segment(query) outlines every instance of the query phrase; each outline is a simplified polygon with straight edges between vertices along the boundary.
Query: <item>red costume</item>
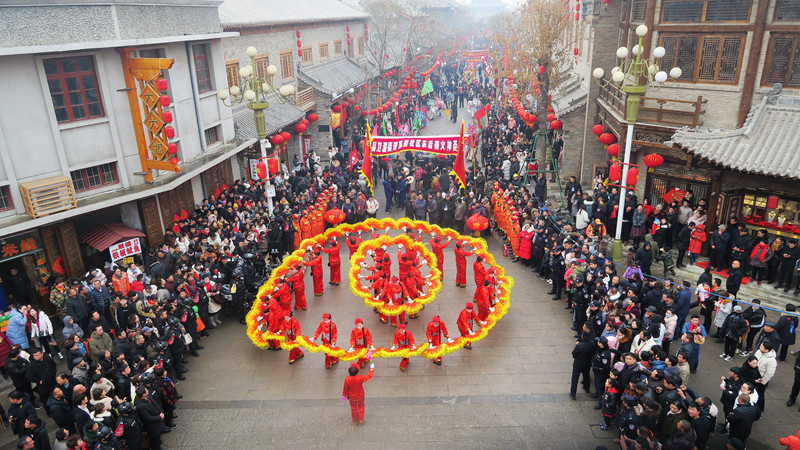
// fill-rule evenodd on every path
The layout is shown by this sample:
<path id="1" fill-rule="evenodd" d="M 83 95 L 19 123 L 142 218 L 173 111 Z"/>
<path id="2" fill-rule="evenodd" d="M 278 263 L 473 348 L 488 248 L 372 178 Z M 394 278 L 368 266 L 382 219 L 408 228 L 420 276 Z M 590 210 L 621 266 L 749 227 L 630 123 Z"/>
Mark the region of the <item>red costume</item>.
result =
<path id="1" fill-rule="evenodd" d="M 474 334 L 473 325 L 473 321 L 477 322 L 481 322 L 478 316 L 474 311 L 472 303 L 471 302 L 466 304 L 465 310 L 462 310 L 457 321 L 457 325 L 462 337 L 467 337 Z M 471 343 L 467 342 L 464 347 L 471 350 Z"/>
<path id="2" fill-rule="evenodd" d="M 437 236 L 436 238 L 432 238 L 430 242 L 432 250 L 437 259 L 437 266 L 439 270 L 443 275 L 443 270 L 444 256 L 443 249 L 447 247 L 450 243 L 450 239 L 442 242 L 441 237 Z M 439 239 L 438 243 L 436 239 Z"/>
<path id="3" fill-rule="evenodd" d="M 408 349 L 412 350 L 416 348 L 414 338 L 410 331 L 406 330 L 404 325 L 400 324 L 394 335 L 392 346 L 392 349 Z M 409 363 L 409 358 L 402 358 L 399 366 L 400 370 L 405 372 Z"/>
<path id="4" fill-rule="evenodd" d="M 398 253 L 399 278 L 402 283 L 406 279 L 410 270 L 413 265 L 413 260 L 408 253 L 404 254 Z"/>
<path id="5" fill-rule="evenodd" d="M 353 254 L 355 253 L 362 241 L 360 234 L 355 237 L 350 236 L 344 240 L 349 250 L 349 259 L 352 259 Z"/>
<path id="6" fill-rule="evenodd" d="M 398 305 L 402 305 L 409 297 L 408 293 L 403 284 L 400 283 L 397 277 L 392 277 L 390 282 L 384 284 L 384 289 L 381 295 L 383 297 L 385 304 Z M 405 314 L 404 312 L 397 316 L 391 316 L 391 322 L 392 326 L 397 326 L 398 317 L 401 323 L 406 323 Z M 385 324 L 385 316 L 381 318 Z"/>
<path id="7" fill-rule="evenodd" d="M 328 254 L 329 258 L 330 274 L 330 284 L 334 285 L 338 285 L 341 283 L 340 262 L 340 245 L 334 240 L 329 241 L 332 247 L 328 248 L 323 247 L 322 251 Z"/>
<path id="8" fill-rule="evenodd" d="M 322 260 L 321 255 L 311 253 L 312 257 L 311 261 L 303 261 L 304 266 L 311 266 L 312 270 L 313 283 L 315 296 L 321 296 L 323 293 L 323 285 L 322 264 Z"/>
<path id="9" fill-rule="evenodd" d="M 442 341 L 442 336 L 449 340 L 448 332 L 445 325 L 438 316 L 434 316 L 433 318 L 426 328 L 426 335 L 431 348 L 441 345 Z M 442 357 L 440 356 L 432 361 L 436 364 L 441 365 Z"/>
<path id="10" fill-rule="evenodd" d="M 320 336 L 324 345 L 336 346 L 337 334 L 337 326 L 332 322 L 330 314 L 323 314 L 323 319 L 320 323 L 312 339 L 315 340 Z M 338 357 L 331 356 L 326 353 L 325 356 L 325 367 L 328 369 L 339 361 Z"/>
<path id="11" fill-rule="evenodd" d="M 289 284 L 283 280 L 279 280 L 278 285 L 274 290 L 274 296 L 278 298 L 280 303 L 281 308 L 286 311 L 291 311 L 291 292 L 289 288 Z M 297 309 L 297 306 L 294 307 Z"/>
<path id="12" fill-rule="evenodd" d="M 464 250 L 460 244 L 456 244 L 456 247 L 454 248 L 456 267 L 457 270 L 456 285 L 460 287 L 466 287 L 466 257 L 471 256 L 474 252 Z"/>
<path id="13" fill-rule="evenodd" d="M 290 315 L 286 315 L 281 326 L 281 331 L 287 343 L 294 342 L 297 337 L 301 335 L 301 331 L 299 323 L 295 318 Z M 302 358 L 304 354 L 300 348 L 298 347 L 290 350 L 289 357 L 289 364 L 293 364 L 298 359 Z"/>
<path id="14" fill-rule="evenodd" d="M 363 326 L 363 321 L 360 317 L 355 320 L 356 327 L 351 332 L 351 336 L 350 341 L 351 351 L 366 348 L 373 348 L 372 338 L 368 329 Z M 360 358 L 358 361 L 359 366 L 363 367 L 364 364 L 369 361 L 367 358 Z"/>
<path id="15" fill-rule="evenodd" d="M 375 369 L 371 368 L 366 376 L 357 374 L 348 376 L 345 380 L 342 395 L 349 400 L 351 408 L 352 418 L 353 422 L 359 425 L 364 423 L 364 401 L 365 393 L 363 387 L 363 383 L 372 378 Z M 357 369 L 358 365 L 354 363 L 351 367 Z"/>
<path id="16" fill-rule="evenodd" d="M 284 321 L 284 317 L 288 312 L 282 308 L 277 297 L 273 295 L 268 302 L 269 313 L 268 314 L 268 326 L 267 330 L 271 333 L 280 333 L 282 325 Z M 280 343 L 275 340 L 269 340 L 269 347 L 273 350 L 280 350 Z"/>
<path id="17" fill-rule="evenodd" d="M 492 307 L 490 287 L 485 285 L 478 288 L 475 300 L 477 304 L 478 308 L 478 316 L 481 321 L 485 321 L 488 316 Z"/>
<path id="18" fill-rule="evenodd" d="M 297 271 L 294 274 L 287 278 L 287 282 L 291 282 L 295 297 L 295 309 L 307 310 L 307 306 L 305 294 L 304 275 L 304 270 L 301 265 L 297 265 L 293 268 Z"/>

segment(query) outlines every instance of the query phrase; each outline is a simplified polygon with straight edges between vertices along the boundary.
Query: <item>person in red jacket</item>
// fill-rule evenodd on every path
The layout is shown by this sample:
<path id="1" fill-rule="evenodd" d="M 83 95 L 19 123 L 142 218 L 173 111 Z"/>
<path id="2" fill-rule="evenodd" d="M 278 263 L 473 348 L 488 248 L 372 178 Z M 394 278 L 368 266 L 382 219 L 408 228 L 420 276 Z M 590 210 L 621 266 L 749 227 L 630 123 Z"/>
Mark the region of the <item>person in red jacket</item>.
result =
<path id="1" fill-rule="evenodd" d="M 457 325 L 462 337 L 468 337 L 474 335 L 475 333 L 473 329 L 474 322 L 479 322 L 482 326 L 487 322 L 481 321 L 478 316 L 474 311 L 472 302 L 467 302 L 465 308 L 461 312 L 457 321 Z M 463 348 L 471 349 L 471 342 L 466 342 Z"/>
<path id="2" fill-rule="evenodd" d="M 308 247 L 303 262 L 304 266 L 311 266 L 312 272 L 314 292 L 315 296 L 323 296 L 323 285 L 322 262 L 321 254 L 318 251 L 314 252 L 311 247 Z"/>
<path id="3" fill-rule="evenodd" d="M 473 298 L 477 297 L 479 291 L 483 285 L 483 282 L 486 277 L 486 270 L 483 264 L 483 258 L 477 255 L 476 260 L 473 264 L 474 275 L 474 279 L 476 283 L 476 291 Z"/>
<path id="4" fill-rule="evenodd" d="M 408 293 L 404 285 L 400 283 L 397 277 L 393 276 L 388 283 L 385 283 L 383 292 L 381 296 L 383 297 L 385 303 L 389 305 L 401 305 L 406 301 L 410 300 Z M 398 320 L 402 323 L 406 323 L 405 313 L 403 312 L 396 316 L 391 316 L 391 326 L 397 326 Z M 382 317 L 382 321 L 386 322 Z"/>
<path id="5" fill-rule="evenodd" d="M 268 302 L 269 313 L 268 314 L 268 324 L 267 331 L 275 334 L 280 333 L 282 325 L 284 321 L 284 316 L 288 314 L 288 310 L 285 310 L 281 307 L 280 302 L 277 297 L 273 295 Z M 281 351 L 280 343 L 276 340 L 269 340 L 269 348 L 274 351 Z"/>
<path id="6" fill-rule="evenodd" d="M 784 446 L 787 446 L 787 450 L 800 450 L 800 429 L 797 434 L 784 437 L 779 439 L 779 443 Z"/>
<path id="7" fill-rule="evenodd" d="M 362 242 L 361 232 L 359 231 L 357 236 L 348 235 L 345 242 L 349 250 L 349 259 L 352 259 L 353 254 L 355 253 Z"/>
<path id="8" fill-rule="evenodd" d="M 337 338 L 337 330 L 336 326 L 332 321 L 332 316 L 327 313 L 322 314 L 322 319 L 313 337 L 313 341 L 320 337 L 322 338 L 322 343 L 326 345 L 335 346 Z M 339 358 L 326 354 L 325 355 L 325 367 L 328 369 L 338 362 Z"/>
<path id="9" fill-rule="evenodd" d="M 408 253 L 403 254 L 401 250 L 398 253 L 399 279 L 403 283 L 408 276 L 410 270 L 413 265 L 413 261 Z"/>
<path id="10" fill-rule="evenodd" d="M 360 317 L 355 320 L 355 327 L 351 332 L 350 344 L 351 348 L 347 352 L 352 352 L 358 349 L 369 348 L 370 350 L 374 350 L 371 334 L 368 329 L 363 326 L 363 321 Z M 363 367 L 369 360 L 363 357 L 358 360 L 359 367 Z"/>
<path id="11" fill-rule="evenodd" d="M 437 315 L 432 318 L 426 329 L 426 335 L 431 348 L 437 347 L 442 344 L 442 336 L 449 342 L 454 342 L 449 337 L 445 324 L 441 321 L 440 317 Z M 433 364 L 442 365 L 442 357 L 440 356 L 433 360 Z"/>
<path id="12" fill-rule="evenodd" d="M 441 236 L 437 235 L 432 238 L 430 242 L 432 250 L 437 259 L 437 266 L 440 272 L 443 274 L 444 255 L 443 250 L 445 248 L 449 245 L 451 239 L 449 236 L 444 244 Z"/>
<path id="13" fill-rule="evenodd" d="M 296 338 L 301 335 L 301 331 L 299 323 L 293 316 L 291 312 L 285 316 L 281 327 L 281 331 L 287 343 L 291 343 L 295 342 Z M 297 360 L 305 356 L 298 346 L 297 348 L 290 349 L 289 358 L 289 364 L 293 364 Z"/>
<path id="14" fill-rule="evenodd" d="M 382 293 L 385 280 L 383 276 L 381 265 L 377 263 L 376 267 L 366 266 L 363 262 L 361 266 L 374 272 L 372 274 L 365 277 L 363 274 L 359 274 L 359 279 L 365 279 L 370 283 L 368 289 L 372 291 L 376 301 L 379 301 Z M 374 308 L 374 312 L 379 313 L 380 318 L 382 323 L 386 323 L 387 319 L 386 317 L 378 312 L 377 308 Z"/>
<path id="15" fill-rule="evenodd" d="M 481 321 L 485 321 L 489 313 L 494 311 L 491 292 L 489 285 L 490 285 L 489 279 L 485 279 L 482 286 L 478 289 L 475 300 L 478 307 L 478 316 Z"/>
<path id="16" fill-rule="evenodd" d="M 474 253 L 471 251 L 467 251 L 464 247 L 466 244 L 466 242 L 457 242 L 454 250 L 457 273 L 456 280 L 456 286 L 462 287 L 466 287 L 466 257 L 470 256 Z"/>
<path id="17" fill-rule="evenodd" d="M 372 378 L 374 371 L 374 363 L 370 363 L 370 369 L 367 375 L 359 375 L 359 371 L 360 367 L 357 363 L 353 363 L 348 370 L 349 375 L 345 380 L 342 393 L 343 399 L 347 399 L 350 403 L 353 423 L 357 425 L 363 425 L 365 421 L 364 418 L 364 402 L 365 392 L 363 388 L 363 383 Z"/>
<path id="18" fill-rule="evenodd" d="M 341 282 L 341 274 L 340 267 L 341 263 L 340 258 L 340 246 L 334 238 L 330 238 L 326 247 L 321 248 L 322 251 L 328 254 L 329 258 L 330 276 L 329 284 L 336 285 L 338 286 Z"/>
<path id="19" fill-rule="evenodd" d="M 284 278 L 279 278 L 277 281 L 277 285 L 273 291 L 273 296 L 278 298 L 281 306 L 285 311 L 291 311 L 291 291 L 288 284 Z M 298 309 L 297 304 L 294 309 Z"/>
<path id="20" fill-rule="evenodd" d="M 294 267 L 295 272 L 286 278 L 287 282 L 291 283 L 295 298 L 295 309 L 307 310 L 307 304 L 305 294 L 304 273 L 305 273 L 303 268 L 300 264 L 296 264 Z"/>
<path id="21" fill-rule="evenodd" d="M 405 329 L 405 325 L 401 323 L 398 326 L 393 339 L 391 350 L 402 349 L 409 349 L 413 351 L 416 347 L 414 338 L 410 331 Z M 399 367 L 401 371 L 405 372 L 409 363 L 409 358 L 402 358 Z"/>

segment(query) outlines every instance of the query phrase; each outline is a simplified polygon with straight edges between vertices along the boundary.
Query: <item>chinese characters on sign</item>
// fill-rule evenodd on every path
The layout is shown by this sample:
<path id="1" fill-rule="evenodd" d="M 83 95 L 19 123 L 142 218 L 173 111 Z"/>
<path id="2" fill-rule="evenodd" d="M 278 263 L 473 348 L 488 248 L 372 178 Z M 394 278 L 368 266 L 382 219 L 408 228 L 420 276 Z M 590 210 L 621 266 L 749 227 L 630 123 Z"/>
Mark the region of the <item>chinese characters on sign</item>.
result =
<path id="1" fill-rule="evenodd" d="M 428 152 L 443 155 L 456 155 L 458 152 L 458 135 L 451 136 L 425 137 L 400 137 L 378 136 L 371 138 L 371 156 L 383 156 L 397 153 L 409 150 Z"/>
<path id="2" fill-rule="evenodd" d="M 129 240 L 112 245 L 108 249 L 111 256 L 112 261 L 116 261 L 136 254 L 141 253 L 141 249 L 140 242 L 138 238 L 134 238 Z"/>
<path id="3" fill-rule="evenodd" d="M 36 237 L 30 233 L 9 237 L 3 239 L 4 242 L 0 246 L 0 261 L 10 258 L 14 258 L 33 252 L 39 251 L 41 247 Z"/>

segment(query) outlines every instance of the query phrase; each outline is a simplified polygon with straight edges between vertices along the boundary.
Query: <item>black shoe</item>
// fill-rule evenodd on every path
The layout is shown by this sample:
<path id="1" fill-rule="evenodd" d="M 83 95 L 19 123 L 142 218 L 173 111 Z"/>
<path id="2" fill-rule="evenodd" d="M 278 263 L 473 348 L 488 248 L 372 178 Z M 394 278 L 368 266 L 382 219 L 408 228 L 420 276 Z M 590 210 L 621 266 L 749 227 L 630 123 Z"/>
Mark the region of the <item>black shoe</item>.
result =
<path id="1" fill-rule="evenodd" d="M 189 372 L 189 369 L 184 367 L 180 369 L 181 374 L 182 373 L 186 373 Z"/>
<path id="2" fill-rule="evenodd" d="M 194 357 L 198 357 L 200 356 L 199 353 L 198 354 L 195 350 L 194 352 L 189 353 Z"/>
<path id="3" fill-rule="evenodd" d="M 579 334 L 576 333 L 573 337 L 575 338 L 579 338 L 580 337 Z"/>
<path id="4" fill-rule="evenodd" d="M 786 293 L 788 293 L 789 289 L 788 287 L 786 288 L 785 288 L 783 292 Z"/>
<path id="5" fill-rule="evenodd" d="M 197 350 L 201 350 L 205 348 L 205 347 L 201 345 L 197 345 L 196 348 Z"/>
<path id="6" fill-rule="evenodd" d="M 178 396 L 178 399 L 182 399 L 183 397 L 182 393 L 181 395 L 180 393 Z"/>
<path id="7" fill-rule="evenodd" d="M 245 319 L 239 319 L 239 323 L 242 325 L 246 325 L 246 323 Z"/>
<path id="8" fill-rule="evenodd" d="M 553 300 L 560 300 L 560 296 L 556 295 L 555 295 L 550 299 Z"/>
<path id="9" fill-rule="evenodd" d="M 596 392 L 595 394 L 590 394 L 589 397 L 595 399 L 599 398 L 599 396 Z"/>
<path id="10" fill-rule="evenodd" d="M 782 285 L 781 284 L 777 284 L 772 288 L 777 289 L 783 288 L 782 287 Z"/>
<path id="11" fill-rule="evenodd" d="M 551 295 L 555 294 L 555 291 L 553 290 L 551 290 L 546 293 L 547 295 Z"/>
<path id="12" fill-rule="evenodd" d="M 576 400 L 576 395 L 572 393 L 570 393 L 569 396 L 572 400 Z"/>
<path id="13" fill-rule="evenodd" d="M 571 305 L 567 304 L 564 309 L 571 309 Z"/>
<path id="14" fill-rule="evenodd" d="M 594 410 L 598 410 L 602 409 L 602 405 L 600 404 L 596 404 L 593 408 Z"/>
<path id="15" fill-rule="evenodd" d="M 179 416 L 178 415 L 174 415 L 172 419 L 174 422 L 174 420 L 178 420 L 179 418 Z"/>
<path id="16" fill-rule="evenodd" d="M 800 290 L 795 290 L 793 293 L 794 296 L 796 296 L 800 295 Z M 5 377 L 7 380 L 7 376 L 4 375 L 4 379 Z"/>
<path id="17" fill-rule="evenodd" d="M 182 381 L 187 379 L 186 378 L 186 377 L 182 374 L 178 376 L 177 379 Z"/>
<path id="18" fill-rule="evenodd" d="M 187 364 L 190 362 L 187 359 L 183 358 L 181 362 L 183 363 L 181 364 Z"/>
<path id="19" fill-rule="evenodd" d="M 206 328 L 209 329 L 214 329 L 217 327 L 214 325 L 206 325 Z"/>
<path id="20" fill-rule="evenodd" d="M 791 398 L 786 402 L 786 406 L 789 407 L 793 406 L 795 403 L 795 399 L 791 399 Z"/>
<path id="21" fill-rule="evenodd" d="M 570 329 L 573 331 L 578 331 L 578 327 L 576 326 L 572 326 Z"/>
<path id="22" fill-rule="evenodd" d="M 163 426 L 162 429 L 162 434 L 166 434 L 171 432 L 172 430 L 172 429 L 166 426 Z"/>

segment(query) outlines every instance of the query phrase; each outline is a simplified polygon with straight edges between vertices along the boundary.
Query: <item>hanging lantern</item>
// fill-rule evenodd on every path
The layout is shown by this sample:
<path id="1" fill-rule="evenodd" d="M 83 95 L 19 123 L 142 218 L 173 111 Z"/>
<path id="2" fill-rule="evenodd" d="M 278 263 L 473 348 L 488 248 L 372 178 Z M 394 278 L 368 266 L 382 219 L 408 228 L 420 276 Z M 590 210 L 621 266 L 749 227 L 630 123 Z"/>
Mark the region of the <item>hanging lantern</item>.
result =
<path id="1" fill-rule="evenodd" d="M 378 114 L 378 110 L 376 109 L 371 109 L 369 112 L 370 115 L 376 115 Z"/>
<path id="2" fill-rule="evenodd" d="M 339 113 L 342 111 L 342 107 L 340 105 L 336 104 L 331 107 L 331 108 L 334 113 Z"/>
<path id="3" fill-rule="evenodd" d="M 163 111 L 162 115 L 162 119 L 163 119 L 165 123 L 171 123 L 173 120 L 173 115 L 171 111 Z"/>
<path id="4" fill-rule="evenodd" d="M 342 108 L 347 108 L 349 105 L 350 104 L 346 101 L 343 101 L 341 105 Z"/>
<path id="5" fill-rule="evenodd" d="M 620 177 L 620 173 L 621 169 L 619 164 L 612 164 L 609 169 L 609 173 L 608 177 L 610 181 L 615 182 L 615 183 L 619 181 Z"/>
<path id="6" fill-rule="evenodd" d="M 553 110 L 552 105 L 548 105 L 546 110 L 547 110 L 548 113 L 554 113 L 554 108 Z"/>
<path id="7" fill-rule="evenodd" d="M 302 49 L 298 49 L 298 57 L 302 57 L 303 53 Z"/>
<path id="8" fill-rule="evenodd" d="M 617 139 L 615 135 L 611 133 L 605 132 L 606 133 L 602 133 L 599 137 L 600 142 L 605 145 L 610 145 L 617 142 Z"/>
<path id="9" fill-rule="evenodd" d="M 256 168 L 256 174 L 259 179 L 263 180 L 267 178 L 268 177 L 267 166 L 264 162 L 263 160 L 257 163 Z"/>
<path id="10" fill-rule="evenodd" d="M 342 210 L 337 208 L 332 209 L 325 212 L 324 217 L 325 221 L 333 225 L 337 225 L 345 220 L 346 216 Z"/>
<path id="11" fill-rule="evenodd" d="M 296 37 L 299 39 L 301 37 L 301 33 L 300 30 L 297 30 L 296 33 Z"/>
<path id="12" fill-rule="evenodd" d="M 644 159 L 645 164 L 648 168 L 648 172 L 653 172 L 656 167 L 662 166 L 664 158 L 660 155 L 656 153 L 653 153 L 648 155 Z"/>
<path id="13" fill-rule="evenodd" d="M 167 145 L 168 149 L 168 153 L 174 155 L 177 153 L 177 144 L 175 143 L 170 143 Z"/>
<path id="14" fill-rule="evenodd" d="M 302 43 L 300 39 L 298 39 L 296 43 L 298 48 L 302 47 Z"/>
<path id="15" fill-rule="evenodd" d="M 295 132 L 300 133 L 304 132 L 307 128 L 306 125 L 302 124 L 303 123 L 299 123 L 294 126 L 294 128 Z"/>
<path id="16" fill-rule="evenodd" d="M 557 131 L 561 130 L 563 127 L 563 122 L 559 120 L 555 120 L 550 122 L 550 128 Z"/>
<path id="17" fill-rule="evenodd" d="M 574 48 L 574 54 L 575 56 L 579 55 L 579 50 L 578 48 Z"/>
<path id="18" fill-rule="evenodd" d="M 555 114 L 551 113 L 546 116 L 546 120 L 549 122 L 552 122 L 556 120 L 556 118 Z"/>
<path id="19" fill-rule="evenodd" d="M 175 134 L 175 132 L 174 127 L 170 126 L 166 126 L 164 129 L 166 137 L 169 138 L 174 138 Z"/>
<path id="20" fill-rule="evenodd" d="M 540 66 L 539 71 L 540 74 L 544 74 L 546 69 L 545 68 L 544 66 Z"/>
<path id="21" fill-rule="evenodd" d="M 292 135 L 288 132 L 287 132 L 283 131 L 285 132 L 280 133 L 284 140 L 284 142 L 288 142 L 290 140 L 291 136 Z"/>
<path id="22" fill-rule="evenodd" d="M 628 171 L 627 178 L 627 183 L 630 187 L 631 186 L 635 185 L 638 181 L 639 172 L 637 168 L 635 167 L 630 167 Z"/>
<path id="23" fill-rule="evenodd" d="M 174 165 L 178 165 L 179 161 L 177 157 L 173 157 L 170 159 L 170 163 Z"/>
<path id="24" fill-rule="evenodd" d="M 477 213 L 475 213 L 469 218 L 466 223 L 469 228 L 474 231 L 476 236 L 480 236 L 480 232 L 488 228 L 489 224 L 488 220 L 484 217 Z"/>
<path id="25" fill-rule="evenodd" d="M 278 134 L 279 135 L 276 135 L 270 140 L 271 144 L 275 145 L 279 145 L 283 143 L 284 142 L 284 138 L 282 135 Z"/>
<path id="26" fill-rule="evenodd" d="M 319 118 L 318 114 L 314 113 L 312 113 L 308 115 L 308 120 L 311 122 L 316 122 Z M 357 109 L 357 106 L 356 107 Z"/>
<path id="27" fill-rule="evenodd" d="M 604 127 L 602 125 L 598 124 L 598 125 L 593 126 L 592 131 L 595 135 L 599 137 L 603 132 L 604 131 Z"/>
<path id="28" fill-rule="evenodd" d="M 267 167 L 269 168 L 269 172 L 272 173 L 276 174 L 280 172 L 280 163 L 278 157 L 272 157 L 267 160 Z"/>
<path id="29" fill-rule="evenodd" d="M 361 113 L 360 113 L 362 117 L 366 117 L 369 113 L 368 111 L 361 111 Z"/>
<path id="30" fill-rule="evenodd" d="M 304 118 L 299 122 L 301 123 L 307 127 L 308 127 L 309 123 L 310 123 L 309 120 Z"/>
<path id="31" fill-rule="evenodd" d="M 615 143 L 610 145 L 607 148 L 608 153 L 614 158 L 617 158 L 619 155 L 619 145 Z"/>
<path id="32" fill-rule="evenodd" d="M 157 81 L 157 85 L 159 90 L 164 91 L 168 89 L 168 85 L 167 80 L 163 78 L 159 78 Z"/>

